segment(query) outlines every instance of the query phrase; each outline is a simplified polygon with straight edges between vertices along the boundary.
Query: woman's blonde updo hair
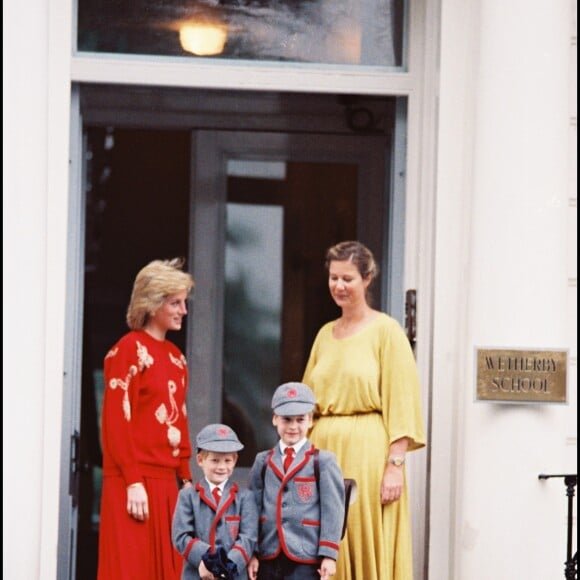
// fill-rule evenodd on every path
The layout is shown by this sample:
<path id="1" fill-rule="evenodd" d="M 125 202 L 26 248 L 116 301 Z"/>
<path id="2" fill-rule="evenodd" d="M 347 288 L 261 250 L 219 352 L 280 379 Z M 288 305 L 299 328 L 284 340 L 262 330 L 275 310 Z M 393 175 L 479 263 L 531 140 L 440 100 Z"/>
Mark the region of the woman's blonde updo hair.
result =
<path id="1" fill-rule="evenodd" d="M 331 261 L 350 261 L 356 266 L 363 279 L 370 278 L 371 282 L 377 276 L 379 269 L 372 253 L 365 245 L 357 241 L 343 241 L 331 247 L 327 250 L 325 262 L 325 267 L 328 272 Z"/>
<path id="2" fill-rule="evenodd" d="M 126 319 L 130 329 L 135 330 L 143 329 L 147 323 L 150 315 L 156 312 L 162 305 L 167 296 L 185 290 L 189 294 L 196 284 L 190 274 L 181 270 L 185 261 L 182 257 L 168 260 L 154 260 L 140 270 L 135 279 Z"/>

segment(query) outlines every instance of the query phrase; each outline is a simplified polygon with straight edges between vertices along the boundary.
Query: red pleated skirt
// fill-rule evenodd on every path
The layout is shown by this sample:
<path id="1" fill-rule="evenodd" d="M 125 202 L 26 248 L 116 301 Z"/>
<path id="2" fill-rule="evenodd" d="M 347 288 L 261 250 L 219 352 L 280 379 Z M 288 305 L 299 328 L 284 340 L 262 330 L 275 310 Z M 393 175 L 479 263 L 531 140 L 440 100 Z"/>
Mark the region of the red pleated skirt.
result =
<path id="1" fill-rule="evenodd" d="M 120 475 L 104 475 L 103 480 L 100 515 L 98 580 L 180 580 L 182 568 L 183 559 L 173 546 L 171 540 L 172 519 L 177 499 L 178 489 L 174 470 L 154 469 L 154 475 L 144 477 L 149 504 L 149 519 L 143 522 L 137 521 L 127 513 L 127 496 L 126 483 Z"/>

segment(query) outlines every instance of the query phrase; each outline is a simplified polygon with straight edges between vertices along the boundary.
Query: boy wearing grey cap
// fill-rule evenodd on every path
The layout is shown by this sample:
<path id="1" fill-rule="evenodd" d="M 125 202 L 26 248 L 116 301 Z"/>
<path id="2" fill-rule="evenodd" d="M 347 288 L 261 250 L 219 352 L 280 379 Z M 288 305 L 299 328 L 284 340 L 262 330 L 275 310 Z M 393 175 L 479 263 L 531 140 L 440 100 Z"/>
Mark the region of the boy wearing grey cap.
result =
<path id="1" fill-rule="evenodd" d="M 172 524 L 172 540 L 175 547 L 185 560 L 182 580 L 213 580 L 217 578 L 233 579 L 239 577 L 246 578 L 245 570 L 255 549 L 258 526 L 258 515 L 254 497 L 249 490 L 242 488 L 231 479 L 238 457 L 238 452 L 244 447 L 233 430 L 228 426 L 221 424 L 210 424 L 203 428 L 196 437 L 197 453 L 197 462 L 205 476 L 194 485 L 180 490 Z"/>
<path id="2" fill-rule="evenodd" d="M 281 440 L 273 449 L 258 453 L 249 476 L 249 488 L 254 492 L 260 518 L 260 526 L 256 553 L 248 567 L 250 580 L 328 580 L 335 572 L 344 515 L 344 490 L 343 475 L 334 455 L 329 451 L 316 450 L 307 438 L 312 422 L 316 401 L 313 392 L 306 384 L 291 381 L 278 387 L 272 397 L 273 423 Z"/>

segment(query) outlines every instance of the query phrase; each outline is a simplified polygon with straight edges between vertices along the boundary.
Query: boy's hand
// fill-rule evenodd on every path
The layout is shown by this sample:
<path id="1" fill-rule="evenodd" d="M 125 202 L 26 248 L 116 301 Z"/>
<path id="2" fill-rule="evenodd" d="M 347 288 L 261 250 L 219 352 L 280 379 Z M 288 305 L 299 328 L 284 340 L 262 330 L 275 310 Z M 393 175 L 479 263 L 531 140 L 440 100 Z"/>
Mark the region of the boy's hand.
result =
<path id="1" fill-rule="evenodd" d="M 257 580 L 258 571 L 259 567 L 259 561 L 257 557 L 253 556 L 252 557 L 247 567 L 247 569 L 248 575 L 250 580 Z"/>
<path id="2" fill-rule="evenodd" d="M 201 561 L 198 570 L 201 580 L 215 580 L 215 578 L 213 574 L 208 570 L 203 561 Z"/>
<path id="3" fill-rule="evenodd" d="M 336 561 L 330 558 L 326 557 L 322 559 L 320 567 L 317 572 L 320 574 L 321 580 L 328 580 L 332 576 L 336 574 Z"/>

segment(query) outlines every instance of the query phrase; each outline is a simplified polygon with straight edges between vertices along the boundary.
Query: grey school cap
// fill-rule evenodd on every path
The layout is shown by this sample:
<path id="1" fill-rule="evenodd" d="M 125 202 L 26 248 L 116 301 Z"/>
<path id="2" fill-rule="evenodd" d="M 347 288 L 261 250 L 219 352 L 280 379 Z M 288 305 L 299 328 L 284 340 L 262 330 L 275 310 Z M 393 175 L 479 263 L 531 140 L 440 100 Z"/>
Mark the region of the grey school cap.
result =
<path id="1" fill-rule="evenodd" d="M 297 382 L 289 382 L 279 386 L 274 393 L 272 400 L 272 407 L 274 414 L 281 416 L 293 416 L 304 415 L 310 413 L 314 410 L 316 403 L 315 397 L 312 391 L 307 385 Z"/>
<path id="2" fill-rule="evenodd" d="M 203 428 L 198 434 L 196 438 L 196 445 L 198 449 L 209 451 L 226 453 L 237 452 L 245 447 L 239 440 L 235 432 L 229 426 L 222 424 L 210 424 Z"/>

